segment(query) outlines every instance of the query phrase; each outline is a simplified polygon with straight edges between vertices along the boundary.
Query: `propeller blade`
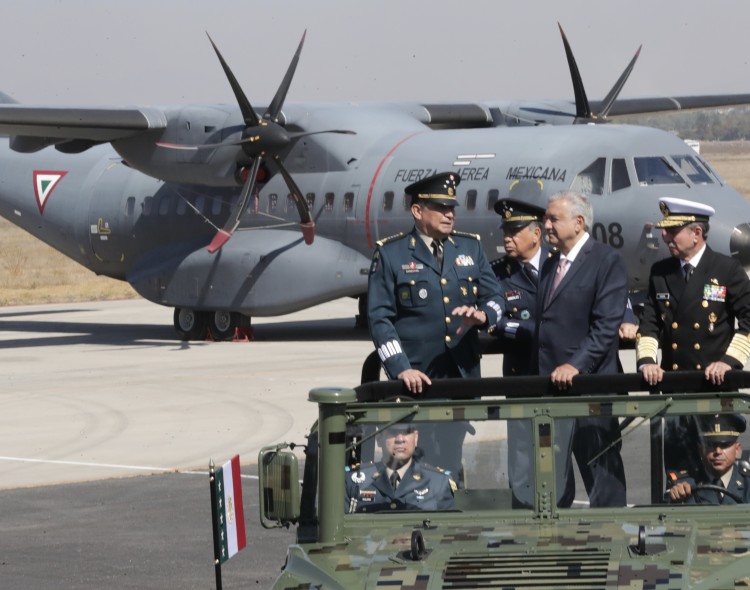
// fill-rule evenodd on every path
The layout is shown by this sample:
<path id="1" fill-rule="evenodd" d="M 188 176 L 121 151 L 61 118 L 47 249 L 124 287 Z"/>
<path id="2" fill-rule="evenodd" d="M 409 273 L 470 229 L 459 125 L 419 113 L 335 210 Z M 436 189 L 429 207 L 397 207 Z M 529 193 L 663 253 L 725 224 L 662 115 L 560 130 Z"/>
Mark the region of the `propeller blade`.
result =
<path id="1" fill-rule="evenodd" d="M 598 116 L 603 117 L 607 116 L 633 69 L 642 49 L 642 44 L 638 49 L 626 68 L 605 98 L 602 100 L 602 107 L 598 115 Z"/>
<path id="2" fill-rule="evenodd" d="M 571 49 L 566 36 L 559 22 L 557 23 L 562 37 L 570 72 L 574 90 L 576 105 L 576 117 L 583 119 L 592 119 L 592 114 L 581 76 Z"/>
<path id="3" fill-rule="evenodd" d="M 215 44 L 208 33 L 206 33 L 217 55 L 231 86 L 242 113 L 245 124 L 250 127 L 258 125 L 260 119 L 247 98 L 234 75 Z"/>
<path id="4" fill-rule="evenodd" d="M 304 137 L 319 134 L 331 133 L 338 134 L 354 135 L 358 134 L 354 131 L 348 130 L 320 130 L 322 131 L 304 132 L 289 135 L 290 140 L 295 140 Z"/>
<path id="5" fill-rule="evenodd" d="M 278 116 L 282 108 L 292 81 L 299 59 L 306 35 L 306 29 L 302 36 L 301 40 L 284 77 L 271 103 L 265 112 L 264 117 L 276 122 Z"/>
<path id="6" fill-rule="evenodd" d="M 215 236 L 207 248 L 209 253 L 214 253 L 220 249 L 232 236 L 239 224 L 242 216 L 245 210 L 256 181 L 257 174 L 261 163 L 261 158 L 255 158 L 249 174 L 243 186 L 240 196 L 225 225 Z"/>
<path id="7" fill-rule="evenodd" d="M 300 227 L 306 244 L 311 245 L 314 240 L 314 232 L 315 224 L 312 218 L 308 204 L 298 187 L 277 154 L 273 159 L 284 179 L 289 189 L 300 217 Z"/>

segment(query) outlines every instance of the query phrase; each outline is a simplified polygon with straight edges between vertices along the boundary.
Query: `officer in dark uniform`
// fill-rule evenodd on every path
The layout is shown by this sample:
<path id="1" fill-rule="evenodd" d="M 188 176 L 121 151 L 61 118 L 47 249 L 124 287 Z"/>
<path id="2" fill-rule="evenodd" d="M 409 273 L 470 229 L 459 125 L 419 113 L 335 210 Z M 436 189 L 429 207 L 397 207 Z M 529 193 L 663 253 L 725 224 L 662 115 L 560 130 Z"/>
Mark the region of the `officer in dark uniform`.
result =
<path id="1" fill-rule="evenodd" d="M 456 188 L 461 179 L 454 173 L 441 173 L 410 185 L 404 190 L 412 199 L 411 211 L 416 224 L 410 233 L 397 235 L 377 242 L 370 271 L 368 290 L 368 316 L 371 335 L 386 372 L 391 379 L 401 379 L 412 393 L 421 393 L 423 384 L 430 384 L 430 377 L 480 377 L 480 359 L 477 329 L 495 325 L 503 309 L 499 287 L 477 235 L 458 232 L 453 229 L 456 205 Z"/>
<path id="2" fill-rule="evenodd" d="M 746 430 L 746 421 L 743 415 L 736 414 L 716 414 L 718 415 L 701 417 L 700 422 L 702 429 L 702 441 L 699 451 L 705 466 L 705 475 L 697 481 L 686 471 L 668 473 L 669 497 L 672 502 L 723 504 L 750 503 L 750 466 L 745 462 L 737 462 L 741 454 L 741 446 L 738 440 L 739 435 Z"/>
<path id="3" fill-rule="evenodd" d="M 529 361 L 531 356 L 530 349 L 535 329 L 534 314 L 540 265 L 551 255 L 550 249 L 543 237 L 543 220 L 545 209 L 523 201 L 511 198 L 496 202 L 495 210 L 502 218 L 501 228 L 503 232 L 506 255 L 501 259 L 492 263 L 492 268 L 499 280 L 505 311 L 491 331 L 496 336 L 504 341 L 503 358 L 503 376 L 530 375 Z M 520 181 L 515 181 L 509 192 L 513 196 L 519 193 Z M 533 181 L 530 186 L 539 187 L 538 181 Z M 532 192 L 532 187 L 524 192 Z M 535 192 L 541 193 L 541 188 Z"/>
<path id="4" fill-rule="evenodd" d="M 378 434 L 376 439 L 382 451 L 382 458 L 379 462 L 347 468 L 346 479 L 346 490 L 347 512 L 371 512 L 385 510 L 450 510 L 454 508 L 454 493 L 457 486 L 444 471 L 422 462 L 417 457 L 418 432 L 412 424 L 397 424 Z"/>
<path id="5" fill-rule="evenodd" d="M 741 265 L 736 259 L 714 252 L 706 243 L 710 218 L 714 212 L 713 208 L 703 204 L 676 198 L 662 198 L 659 203 L 664 218 L 655 225 L 662 228 L 662 237 L 670 251 L 671 257 L 653 264 L 650 275 L 648 296 L 640 323 L 636 352 L 637 366 L 650 386 L 660 382 L 665 370 L 701 370 L 712 384 L 723 384 L 725 373 L 732 369 L 742 369 L 750 357 L 750 281 Z M 689 459 L 685 449 L 695 449 L 698 439 L 697 425 L 691 417 L 666 420 L 665 445 L 665 464 L 668 471 L 688 470 L 692 476 L 700 478 L 702 467 L 699 461 Z M 657 352 L 660 345 L 662 350 L 661 366 L 657 364 Z"/>
<path id="6" fill-rule="evenodd" d="M 477 329 L 494 326 L 502 312 L 502 300 L 497 281 L 487 260 L 478 236 L 454 231 L 456 189 L 461 179 L 455 173 L 445 171 L 407 186 L 405 192 L 410 196 L 414 228 L 407 234 L 401 234 L 379 241 L 373 256 L 368 283 L 368 317 L 371 336 L 388 377 L 401 380 L 411 393 L 419 395 L 432 378 L 480 377 L 480 351 Z M 461 466 L 461 450 L 467 427 L 465 423 L 444 424 L 433 432 L 423 432 L 423 438 L 435 438 L 425 445 L 427 461 L 445 468 L 457 476 Z"/>

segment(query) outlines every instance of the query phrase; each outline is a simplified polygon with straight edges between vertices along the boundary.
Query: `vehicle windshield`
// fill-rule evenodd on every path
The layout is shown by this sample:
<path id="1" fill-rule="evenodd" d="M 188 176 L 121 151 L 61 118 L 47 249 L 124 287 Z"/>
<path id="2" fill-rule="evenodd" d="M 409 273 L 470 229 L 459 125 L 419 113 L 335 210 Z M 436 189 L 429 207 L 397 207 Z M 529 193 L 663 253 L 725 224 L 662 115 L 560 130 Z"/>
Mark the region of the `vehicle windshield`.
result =
<path id="1" fill-rule="evenodd" d="M 704 432 L 707 416 L 728 415 L 747 418 L 739 412 L 703 413 L 694 402 L 689 413 L 674 407 L 671 398 L 647 397 L 648 402 L 578 404 L 577 417 L 558 415 L 572 412 L 556 402 L 533 419 L 525 418 L 536 410 L 524 403 L 492 404 L 470 400 L 458 411 L 433 408 L 423 402 L 417 411 L 394 424 L 392 415 L 383 421 L 356 420 L 348 429 L 349 452 L 345 476 L 347 513 L 404 510 L 450 510 L 543 509 L 553 494 L 542 493 L 555 488 L 555 501 L 558 508 L 584 509 L 671 503 L 668 486 L 688 480 L 694 488 L 715 483 L 717 476 L 712 470 L 724 471 L 727 488 L 739 477 L 734 469 L 747 469 L 750 478 L 750 467 L 734 463 L 742 458 L 742 448 L 750 448 L 746 433 L 739 433 L 733 455 Z M 695 489 L 689 503 L 710 505 L 731 503 L 712 491 L 699 494 Z M 597 469 L 605 471 L 604 477 L 591 483 Z M 445 414 L 452 413 L 456 420 L 445 421 Z M 436 420 L 422 419 L 433 411 Z"/>

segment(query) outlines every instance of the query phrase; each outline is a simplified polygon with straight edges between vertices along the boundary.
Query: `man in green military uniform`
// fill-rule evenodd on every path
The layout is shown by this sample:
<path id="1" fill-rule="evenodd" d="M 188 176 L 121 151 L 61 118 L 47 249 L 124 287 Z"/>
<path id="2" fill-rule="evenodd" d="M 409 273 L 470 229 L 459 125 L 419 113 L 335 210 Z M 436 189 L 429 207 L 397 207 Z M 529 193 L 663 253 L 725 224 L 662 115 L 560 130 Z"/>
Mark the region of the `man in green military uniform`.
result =
<path id="1" fill-rule="evenodd" d="M 477 235 L 454 231 L 456 188 L 461 180 L 457 174 L 448 172 L 434 175 L 408 186 L 405 191 L 411 198 L 411 211 L 415 225 L 411 232 L 379 241 L 373 256 L 368 285 L 368 316 L 370 332 L 381 361 L 390 379 L 400 379 L 411 393 L 421 393 L 424 385 L 431 384 L 430 378 L 480 377 L 480 358 L 477 328 L 493 327 L 502 311 L 502 299 L 497 281 L 488 262 Z"/>
<path id="2" fill-rule="evenodd" d="M 710 206 L 678 198 L 662 198 L 659 203 L 664 218 L 655 225 L 662 229 L 662 237 L 669 249 L 671 257 L 654 264 L 650 273 L 648 298 L 641 318 L 636 349 L 637 366 L 649 384 L 654 385 L 661 381 L 665 370 L 701 370 L 712 384 L 723 384 L 726 372 L 733 369 L 742 369 L 750 356 L 750 281 L 741 265 L 736 259 L 714 252 L 706 243 L 710 218 L 715 211 Z M 665 463 L 668 471 L 688 470 L 696 477 L 702 472 L 700 462 L 689 461 L 684 450 L 696 448 L 698 434 L 694 419 L 667 420 L 665 438 Z M 661 365 L 657 364 L 657 352 L 660 345 L 662 350 Z"/>
<path id="3" fill-rule="evenodd" d="M 737 437 L 746 430 L 746 421 L 743 415 L 736 414 L 719 414 L 712 416 L 704 416 L 700 421 L 702 429 L 702 440 L 699 451 L 705 466 L 705 476 L 697 481 L 686 472 L 670 472 L 668 477 L 669 489 L 669 497 L 672 502 L 723 504 L 750 503 L 750 468 L 746 465 L 736 463 L 743 451 Z"/>
<path id="4" fill-rule="evenodd" d="M 373 256 L 368 283 L 368 317 L 370 332 L 381 362 L 389 378 L 401 380 L 411 394 L 420 394 L 433 378 L 480 377 L 480 350 L 477 330 L 495 325 L 503 310 L 499 286 L 477 235 L 454 231 L 456 188 L 460 182 L 459 175 L 446 171 L 406 186 L 405 193 L 411 197 L 411 212 L 415 222 L 412 231 L 379 241 Z M 431 441 L 425 447 L 428 460 L 458 476 L 461 468 L 461 449 L 468 425 L 459 422 L 442 425 L 422 434 Z"/>
<path id="5" fill-rule="evenodd" d="M 347 512 L 371 512 L 385 510 L 450 510 L 454 508 L 454 493 L 457 486 L 445 472 L 422 462 L 417 458 L 418 432 L 412 424 L 395 424 L 378 434 L 376 439 L 382 451 L 381 461 L 363 466 L 359 465 L 347 469 L 346 478 L 346 490 Z"/>

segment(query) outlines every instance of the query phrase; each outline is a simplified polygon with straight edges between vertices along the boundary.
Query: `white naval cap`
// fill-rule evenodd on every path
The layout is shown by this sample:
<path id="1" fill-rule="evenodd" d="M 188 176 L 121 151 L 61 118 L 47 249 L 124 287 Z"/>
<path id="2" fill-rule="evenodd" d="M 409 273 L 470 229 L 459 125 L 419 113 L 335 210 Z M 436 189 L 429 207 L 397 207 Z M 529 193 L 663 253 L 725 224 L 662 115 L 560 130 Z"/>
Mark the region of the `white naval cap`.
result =
<path id="1" fill-rule="evenodd" d="M 697 222 L 707 222 L 716 210 L 712 207 L 701 203 L 678 198 L 669 197 L 665 197 L 659 200 L 660 209 L 663 215 L 663 219 L 656 223 L 656 227 L 662 228 L 667 227 L 675 227 Z"/>

